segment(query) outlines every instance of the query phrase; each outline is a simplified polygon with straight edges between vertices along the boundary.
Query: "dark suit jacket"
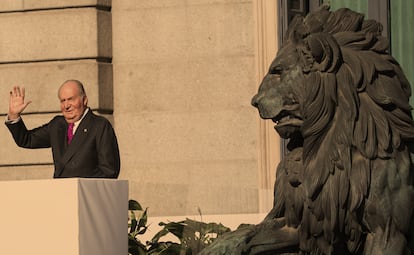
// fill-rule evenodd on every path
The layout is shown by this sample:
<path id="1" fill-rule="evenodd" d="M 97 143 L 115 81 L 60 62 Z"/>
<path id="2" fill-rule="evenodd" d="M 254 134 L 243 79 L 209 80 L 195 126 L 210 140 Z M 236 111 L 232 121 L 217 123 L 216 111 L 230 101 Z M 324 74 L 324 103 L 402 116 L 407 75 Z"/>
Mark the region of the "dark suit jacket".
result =
<path id="1" fill-rule="evenodd" d="M 117 178 L 120 170 L 120 161 L 118 145 L 115 133 L 109 121 L 103 117 L 96 115 L 90 109 L 80 123 L 74 135 L 72 142 L 68 146 L 67 139 L 67 124 L 63 116 L 55 116 L 49 123 L 29 131 L 22 120 L 14 124 L 6 123 L 17 145 L 26 148 L 52 148 L 53 157 L 55 169 L 54 174 L 54 178 L 72 177 L 95 178 Z"/>

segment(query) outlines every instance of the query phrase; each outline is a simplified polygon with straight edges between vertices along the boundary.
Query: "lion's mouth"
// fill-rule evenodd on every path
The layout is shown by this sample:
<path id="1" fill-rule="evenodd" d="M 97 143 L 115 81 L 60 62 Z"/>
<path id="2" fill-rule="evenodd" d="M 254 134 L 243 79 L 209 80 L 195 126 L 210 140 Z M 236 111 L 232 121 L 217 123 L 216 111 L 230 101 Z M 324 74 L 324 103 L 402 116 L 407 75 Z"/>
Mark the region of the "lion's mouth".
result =
<path id="1" fill-rule="evenodd" d="M 303 124 L 303 120 L 299 112 L 299 104 L 292 104 L 290 105 L 284 105 L 282 110 L 274 117 L 273 116 L 272 121 L 278 126 L 295 126 L 299 127 Z"/>
<path id="2" fill-rule="evenodd" d="M 281 111 L 274 117 L 272 119 L 273 122 L 276 123 L 275 127 L 276 131 L 280 134 L 282 138 L 288 138 L 302 126 L 303 122 L 303 120 L 299 112 L 299 104 L 294 104 L 292 105 L 285 105 Z"/>
<path id="3" fill-rule="evenodd" d="M 276 126 L 294 126 L 298 127 L 302 126 L 303 120 L 300 118 L 294 115 L 289 115 L 279 119 L 275 118 L 271 119 L 276 123 Z"/>

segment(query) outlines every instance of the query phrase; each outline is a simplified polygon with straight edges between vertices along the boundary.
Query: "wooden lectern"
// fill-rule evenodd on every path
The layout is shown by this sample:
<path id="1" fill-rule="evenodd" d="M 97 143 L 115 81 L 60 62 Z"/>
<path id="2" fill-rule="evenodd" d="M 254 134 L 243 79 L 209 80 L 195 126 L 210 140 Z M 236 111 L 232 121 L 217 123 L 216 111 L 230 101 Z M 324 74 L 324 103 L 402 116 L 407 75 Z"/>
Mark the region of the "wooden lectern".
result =
<path id="1" fill-rule="evenodd" d="M 127 180 L 101 179 L 85 179 L 71 178 L 65 179 L 14 181 L 6 181 L 0 182 L 0 203 L 1 207 L 0 220 L 0 254 L 15 255 L 98 255 L 128 255 L 127 239 L 128 223 L 128 184 Z"/>

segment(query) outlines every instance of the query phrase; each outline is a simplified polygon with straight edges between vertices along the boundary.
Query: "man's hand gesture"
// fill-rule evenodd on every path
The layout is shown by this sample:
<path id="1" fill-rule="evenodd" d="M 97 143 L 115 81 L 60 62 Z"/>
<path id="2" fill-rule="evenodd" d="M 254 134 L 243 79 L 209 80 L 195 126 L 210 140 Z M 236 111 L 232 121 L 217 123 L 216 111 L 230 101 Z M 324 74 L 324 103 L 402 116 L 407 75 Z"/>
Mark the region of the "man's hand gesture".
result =
<path id="1" fill-rule="evenodd" d="M 25 91 L 24 87 L 20 88 L 19 86 L 14 86 L 12 90 L 10 92 L 9 109 L 8 114 L 8 119 L 10 120 L 14 120 L 19 118 L 21 113 L 22 113 L 27 106 L 27 105 L 31 103 L 31 101 L 25 102 Z"/>

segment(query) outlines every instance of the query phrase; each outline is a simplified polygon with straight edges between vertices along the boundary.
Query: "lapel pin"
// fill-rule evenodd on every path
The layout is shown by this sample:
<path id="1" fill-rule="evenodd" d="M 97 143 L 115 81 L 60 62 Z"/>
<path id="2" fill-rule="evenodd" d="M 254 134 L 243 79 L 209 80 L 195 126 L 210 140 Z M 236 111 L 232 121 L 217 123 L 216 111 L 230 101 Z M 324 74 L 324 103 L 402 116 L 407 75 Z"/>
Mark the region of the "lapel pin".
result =
<path id="1" fill-rule="evenodd" d="M 84 131 L 84 133 L 88 132 L 88 130 L 86 128 L 82 131 Z"/>

